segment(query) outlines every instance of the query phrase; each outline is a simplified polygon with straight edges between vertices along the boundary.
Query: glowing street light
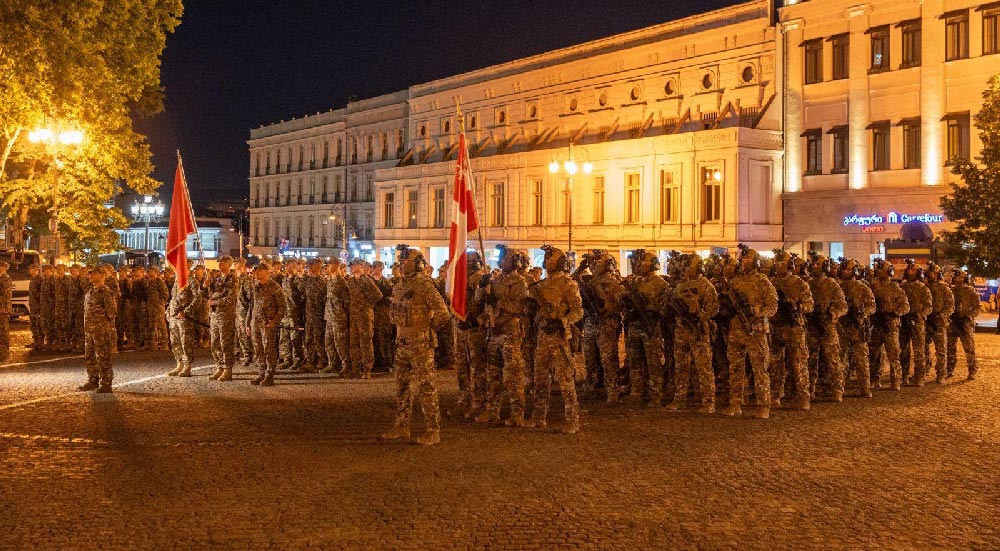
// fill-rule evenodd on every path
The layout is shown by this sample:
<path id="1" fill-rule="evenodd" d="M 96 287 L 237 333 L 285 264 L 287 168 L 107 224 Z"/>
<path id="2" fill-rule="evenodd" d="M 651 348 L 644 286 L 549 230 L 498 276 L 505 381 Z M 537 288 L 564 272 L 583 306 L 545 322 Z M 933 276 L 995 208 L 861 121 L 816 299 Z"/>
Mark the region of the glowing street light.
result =
<path id="1" fill-rule="evenodd" d="M 60 171 L 63 165 L 59 157 L 60 151 L 60 146 L 78 146 L 83 142 L 84 136 L 83 131 L 74 129 L 63 130 L 57 126 L 56 131 L 49 128 L 39 128 L 28 132 L 29 143 L 44 144 L 51 147 L 52 151 L 55 169 L 54 176 L 55 181 L 52 192 L 53 205 L 50 210 L 49 229 L 55 239 L 54 256 L 52 260 L 53 264 L 57 262 L 59 257 L 60 236 L 59 225 L 59 197 L 58 192 Z"/>
<path id="2" fill-rule="evenodd" d="M 152 196 L 146 194 L 141 202 L 136 202 L 131 206 L 131 210 L 134 220 L 145 222 L 145 232 L 143 246 L 144 250 L 152 250 L 149 245 L 149 231 L 151 222 L 160 220 L 164 214 L 165 210 L 163 203 L 159 201 L 155 204 L 152 203 Z"/>
<path id="3" fill-rule="evenodd" d="M 567 255 L 572 249 L 573 221 L 573 187 L 574 177 L 579 171 L 581 166 L 576 163 L 574 143 L 570 142 L 568 149 L 568 158 L 565 162 L 561 163 L 557 160 L 553 159 L 548 166 L 550 171 L 553 175 L 557 174 L 561 171 L 568 175 L 567 183 L 568 189 L 568 242 Z M 583 174 L 590 174 L 593 170 L 593 165 L 589 159 L 589 155 L 586 149 L 577 147 L 583 152 L 587 159 L 582 165 Z"/>

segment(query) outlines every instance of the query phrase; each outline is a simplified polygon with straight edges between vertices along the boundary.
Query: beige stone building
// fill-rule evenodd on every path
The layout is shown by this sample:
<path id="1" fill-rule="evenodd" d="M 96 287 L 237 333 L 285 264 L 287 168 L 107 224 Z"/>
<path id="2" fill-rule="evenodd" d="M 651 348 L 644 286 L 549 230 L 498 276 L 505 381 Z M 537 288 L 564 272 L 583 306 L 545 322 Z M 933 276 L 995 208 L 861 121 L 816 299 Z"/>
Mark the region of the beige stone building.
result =
<path id="1" fill-rule="evenodd" d="M 781 244 L 782 149 L 774 35 L 768 1 L 755 1 L 411 87 L 409 91 L 409 147 L 398 166 L 376 170 L 376 243 L 381 256 L 392 259 L 394 244 L 405 243 L 425 249 L 435 267 L 446 258 L 453 175 L 459 131 L 455 101 L 461 102 L 477 184 L 478 206 L 487 250 L 500 243 L 529 250 L 537 264 L 543 243 L 567 248 L 571 226 L 574 251 L 603 247 L 624 256 L 633 249 L 697 251 L 707 254 L 713 247 L 732 247 L 744 241 L 765 249 Z M 565 162 L 572 142 L 577 164 L 591 163 L 591 173 L 577 172 L 571 184 L 565 171 L 553 175 L 547 167 L 553 160 Z"/>
<path id="2" fill-rule="evenodd" d="M 886 238 L 897 238 L 901 223 L 915 218 L 928 222 L 935 231 L 947 227 L 938 202 L 955 178 L 947 167 L 952 157 L 976 155 L 981 147 L 969 118 L 980 108 L 987 79 L 998 70 L 1000 5 L 961 0 L 877 0 L 859 3 L 855 0 L 817 0 L 781 7 L 778 47 L 785 61 L 784 98 L 785 163 L 785 241 L 792 249 L 803 252 L 813 248 L 834 257 L 841 255 L 866 259 L 879 253 Z"/>

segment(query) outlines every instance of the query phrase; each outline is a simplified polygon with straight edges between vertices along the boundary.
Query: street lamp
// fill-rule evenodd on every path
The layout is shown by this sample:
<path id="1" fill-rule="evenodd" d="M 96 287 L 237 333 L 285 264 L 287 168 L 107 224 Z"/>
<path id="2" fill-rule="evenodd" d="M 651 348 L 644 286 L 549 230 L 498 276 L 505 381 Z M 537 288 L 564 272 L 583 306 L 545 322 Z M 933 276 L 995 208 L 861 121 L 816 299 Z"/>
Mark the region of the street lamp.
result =
<path id="1" fill-rule="evenodd" d="M 59 197 L 58 193 L 60 172 L 62 165 L 59 155 L 61 146 L 77 146 L 83 142 L 84 135 L 83 131 L 74 129 L 64 130 L 57 125 L 55 130 L 48 128 L 39 128 L 29 132 L 28 137 L 30 143 L 44 144 L 52 148 L 55 169 L 52 193 L 53 205 L 50 210 L 49 229 L 55 239 L 55 246 L 52 264 L 57 263 L 59 256 L 60 238 L 59 221 Z"/>
<path id="2" fill-rule="evenodd" d="M 568 148 L 568 157 L 562 164 L 558 159 L 553 158 L 549 165 L 549 172 L 555 175 L 563 171 L 568 177 L 567 181 L 568 191 L 568 247 L 566 252 L 568 256 L 572 250 L 573 222 L 573 187 L 574 177 L 580 169 L 586 174 L 590 174 L 593 169 L 593 165 L 589 159 L 589 155 L 585 148 L 578 148 L 584 153 L 586 160 L 581 166 L 577 164 L 575 153 L 574 145 L 571 141 Z"/>
<path id="3" fill-rule="evenodd" d="M 327 220 L 328 221 L 324 221 L 324 224 L 328 224 L 330 222 L 335 222 L 338 218 L 341 222 L 342 236 L 342 250 L 346 252 L 348 245 L 347 241 L 348 237 L 346 230 L 346 221 L 344 217 L 336 213 L 332 212 L 328 215 Z"/>
<path id="4" fill-rule="evenodd" d="M 135 202 L 131 207 L 131 211 L 134 219 L 145 223 L 145 231 L 143 245 L 144 250 L 148 251 L 152 250 L 149 244 L 149 239 L 150 223 L 154 221 L 158 221 L 162 218 L 165 209 L 163 203 L 159 201 L 154 205 L 152 202 L 152 196 L 144 195 L 142 202 Z"/>

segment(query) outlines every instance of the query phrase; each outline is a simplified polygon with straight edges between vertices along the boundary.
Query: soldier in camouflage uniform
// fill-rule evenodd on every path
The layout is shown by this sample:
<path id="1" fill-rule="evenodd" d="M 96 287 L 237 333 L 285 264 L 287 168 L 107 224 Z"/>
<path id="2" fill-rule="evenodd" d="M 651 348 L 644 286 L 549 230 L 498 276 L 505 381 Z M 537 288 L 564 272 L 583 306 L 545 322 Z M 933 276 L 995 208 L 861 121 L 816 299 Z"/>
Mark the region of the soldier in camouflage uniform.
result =
<path id="1" fill-rule="evenodd" d="M 285 313 L 279 329 L 279 360 L 278 369 L 298 370 L 303 365 L 304 355 L 303 346 L 305 321 L 304 312 L 305 305 L 304 282 L 301 271 L 301 266 L 297 260 L 288 260 L 281 264 L 282 274 L 274 280 L 281 286 L 285 299 Z"/>
<path id="2" fill-rule="evenodd" d="M 371 277 L 364 273 L 365 269 L 365 262 L 359 258 L 355 258 L 351 264 L 351 277 L 345 279 L 349 300 L 349 307 L 350 331 L 349 338 L 351 362 L 356 377 L 360 371 L 360 376 L 364 379 L 370 379 L 374 361 L 374 306 L 382 297 L 381 292 Z"/>
<path id="3" fill-rule="evenodd" d="M 130 312 L 131 335 L 134 339 L 134 348 L 138 350 L 149 350 L 149 331 L 150 327 L 147 322 L 148 318 L 148 290 L 146 270 L 140 266 L 132 270 L 132 287 L 131 298 L 133 303 Z"/>
<path id="4" fill-rule="evenodd" d="M 237 356 L 242 367 L 249 367 L 253 359 L 253 347 L 247 324 L 252 306 L 253 288 L 254 281 L 252 273 L 247 272 L 246 262 L 240 258 L 234 265 L 234 269 L 237 275 L 238 293 L 236 313 L 237 317 Z"/>
<path id="5" fill-rule="evenodd" d="M 191 278 L 187 285 L 182 288 L 175 282 L 167 312 L 171 336 L 171 345 L 176 363 L 175 369 L 167 373 L 171 376 L 191 377 L 191 362 L 193 358 L 196 341 L 195 325 L 192 320 L 197 319 L 196 288 L 200 280 L 196 278 Z M 204 274 L 205 268 L 200 265 L 193 270 L 195 274 Z"/>
<path id="6" fill-rule="evenodd" d="M 509 426 L 523 426 L 525 422 L 526 384 L 521 344 L 524 334 L 524 324 L 522 319 L 525 314 L 528 293 L 527 284 L 518 272 L 526 258 L 518 251 L 499 244 L 501 275 L 495 278 L 485 276 L 481 278 L 476 299 L 484 304 L 484 319 L 487 337 L 486 348 L 487 375 L 488 385 L 485 410 L 474 419 L 481 423 L 495 423 L 500 421 L 502 394 L 506 391 L 511 406 L 511 417 L 505 422 Z"/>
<path id="7" fill-rule="evenodd" d="M 618 276 L 616 263 L 613 257 L 603 250 L 596 250 L 590 255 L 585 255 L 581 264 L 581 269 L 589 268 L 593 275 L 579 277 L 578 284 L 584 308 L 584 324 L 582 334 L 582 346 L 589 381 L 595 388 L 602 382 L 607 394 L 607 403 L 619 403 L 621 390 L 618 385 L 619 377 L 619 342 L 622 330 L 622 319 L 620 305 L 625 290 Z"/>
<path id="8" fill-rule="evenodd" d="M 41 302 L 42 277 L 40 268 L 38 264 L 31 264 L 29 267 L 29 295 L 30 326 L 32 337 L 32 342 L 29 346 L 35 350 L 44 350 L 44 333 L 42 325 Z"/>
<path id="9" fill-rule="evenodd" d="M 728 344 L 728 355 L 730 371 L 730 402 L 728 407 L 722 411 L 723 415 L 731 416 L 740 415 L 745 383 L 745 363 L 748 358 L 754 378 L 755 393 L 758 409 L 755 418 L 768 419 L 771 402 L 768 369 L 769 352 L 767 343 L 769 328 L 768 320 L 777 313 L 777 294 L 774 287 L 765 275 L 759 273 L 760 259 L 758 252 L 744 245 L 740 245 L 739 274 L 732 279 L 726 289 L 737 315 L 730 325 Z"/>
<path id="10" fill-rule="evenodd" d="M 10 277 L 7 273 L 9 265 L 6 261 L 0 261 L 0 363 L 6 362 L 9 357 L 10 346 L 9 329 L 9 317 L 12 312 L 13 284 Z"/>
<path id="11" fill-rule="evenodd" d="M 56 268 L 54 292 L 55 296 L 55 309 L 53 321 L 55 334 L 56 350 L 61 351 L 70 351 L 70 337 L 72 318 L 71 296 L 73 283 L 67 274 L 65 265 L 57 265 Z"/>
<path id="12" fill-rule="evenodd" d="M 454 349 L 452 362 L 456 369 L 459 392 L 458 400 L 455 411 L 449 412 L 450 415 L 460 415 L 470 419 L 482 411 L 485 405 L 488 382 L 485 359 L 486 343 L 481 317 L 484 304 L 476 293 L 481 279 L 485 274 L 485 264 L 478 252 L 468 252 L 466 262 L 467 273 L 465 295 L 465 312 L 464 319 L 458 318 L 456 322 L 456 343 Z"/>
<path id="13" fill-rule="evenodd" d="M 694 253 L 676 259 L 673 263 L 674 270 L 683 274 L 683 279 L 679 279 L 672 291 L 671 304 L 675 326 L 672 332 L 674 340 L 672 351 L 675 356 L 674 383 L 674 398 L 668 408 L 676 412 L 686 405 L 691 371 L 695 372 L 698 378 L 698 389 L 701 395 L 701 406 L 698 412 L 710 414 L 715 412 L 715 385 L 712 360 L 710 321 L 718 312 L 719 305 L 717 292 L 706 276 L 701 258 Z"/>
<path id="14" fill-rule="evenodd" d="M 712 321 L 711 327 L 712 331 L 712 362 L 715 379 L 717 394 L 723 396 L 723 402 L 728 403 L 729 384 L 728 341 L 729 329 L 736 312 L 728 296 L 719 292 L 728 287 L 728 281 L 736 276 L 737 262 L 727 253 L 711 256 L 708 263 L 708 276 L 718 294 L 719 306 L 719 312 Z"/>
<path id="15" fill-rule="evenodd" d="M 437 336 L 438 344 L 435 350 L 435 365 L 437 369 L 450 369 L 453 353 L 455 336 L 454 331 L 454 323 L 450 320 L 444 327 L 440 329 Z M 432 280 L 445 302 L 446 306 L 450 308 L 450 303 L 446 291 L 447 270 L 450 262 L 447 259 L 438 270 L 438 276 Z"/>
<path id="16" fill-rule="evenodd" d="M 200 348 L 209 347 L 211 334 L 210 329 L 209 309 L 207 304 L 209 291 L 208 286 L 209 277 L 207 269 L 204 269 L 199 272 L 195 271 L 190 279 L 194 284 L 193 290 L 195 298 L 195 305 L 196 319 L 201 322 L 193 326 L 196 335 L 195 342 L 195 346 Z"/>
<path id="17" fill-rule="evenodd" d="M 118 310 L 116 320 L 116 331 L 117 333 L 116 350 L 126 350 L 128 317 L 127 314 L 127 305 L 130 301 L 131 283 L 129 276 L 130 270 L 126 264 L 118 268 L 115 278 L 118 288 L 118 292 L 116 295 Z"/>
<path id="18" fill-rule="evenodd" d="M 419 251 L 401 246 L 399 255 L 403 277 L 393 289 L 390 310 L 392 321 L 396 326 L 396 351 L 394 361 L 396 384 L 397 411 L 394 427 L 381 436 L 386 439 L 409 439 L 411 432 L 410 421 L 414 398 L 419 401 L 426 424 L 426 431 L 416 441 L 422 445 L 432 445 L 440 442 L 440 410 L 438 393 L 433 383 L 435 332 L 451 320 L 446 305 L 430 278 L 423 275 L 423 266 L 427 262 Z"/>
<path id="19" fill-rule="evenodd" d="M 977 291 L 969 282 L 969 277 L 966 272 L 959 270 L 952 275 L 952 288 L 955 304 L 948 331 L 947 377 L 953 377 L 957 363 L 957 344 L 960 339 L 968 368 L 967 380 L 974 380 L 978 369 L 974 338 L 975 320 L 981 309 L 980 299 Z"/>
<path id="20" fill-rule="evenodd" d="M 323 267 L 322 260 L 314 259 L 308 263 L 308 271 L 304 278 L 304 310 L 305 330 L 303 347 L 304 353 L 304 362 L 299 371 L 309 373 L 325 369 L 327 365 L 325 342 L 325 330 L 326 326 L 325 315 L 327 288 L 327 282 L 322 273 Z"/>
<path id="21" fill-rule="evenodd" d="M 237 276 L 231 271 L 232 259 L 226 255 L 218 259 L 219 268 L 218 273 L 208 281 L 208 297 L 207 304 L 210 314 L 211 349 L 217 370 L 208 378 L 211 380 L 232 381 L 232 372 L 235 365 L 236 341 L 236 322 Z"/>
<path id="22" fill-rule="evenodd" d="M 772 268 L 772 281 L 778 297 L 778 311 L 771 320 L 770 367 L 769 374 L 771 385 L 771 408 L 779 408 L 785 393 L 786 378 L 795 382 L 795 401 L 791 404 L 791 408 L 806 410 L 810 408 L 810 382 L 808 364 L 809 350 L 806 345 L 805 317 L 813 312 L 814 305 L 812 293 L 809 284 L 793 272 L 794 268 L 792 255 L 783 250 L 776 250 Z"/>
<path id="23" fill-rule="evenodd" d="M 575 372 L 570 353 L 571 326 L 583 318 L 583 310 L 578 285 L 568 275 L 569 259 L 560 249 L 546 245 L 541 248 L 545 251 L 544 264 L 546 278 L 529 286 L 530 295 L 538 305 L 536 316 L 539 331 L 535 362 L 534 407 L 531 418 L 525 426 L 540 428 L 546 428 L 552 378 L 557 382 L 563 398 L 566 423 L 563 428 L 563 433 L 572 434 L 580 430 L 580 415 L 575 383 Z"/>
<path id="24" fill-rule="evenodd" d="M 389 311 L 390 302 L 389 298 L 391 294 L 393 286 L 389 278 L 384 277 L 385 266 L 383 262 L 377 261 L 372 264 L 372 278 L 382 294 L 382 299 L 377 302 L 374 307 L 374 353 L 376 370 L 388 372 L 391 368 L 394 343 L 394 327 L 390 320 Z"/>
<path id="25" fill-rule="evenodd" d="M 537 305 L 534 301 L 529 300 L 526 305 L 524 314 L 521 319 L 524 338 L 521 345 L 521 355 L 524 366 L 525 379 L 526 383 L 525 388 L 526 404 L 533 400 L 535 375 L 534 360 L 537 343 L 538 328 L 535 314 Z M 531 260 L 528 254 L 523 251 L 518 251 L 521 256 L 517 273 L 525 280 L 525 284 L 529 285 L 540 280 L 541 268 L 529 268 Z"/>
<path id="26" fill-rule="evenodd" d="M 120 304 L 122 300 L 121 288 L 117 279 L 117 273 L 111 264 L 105 263 L 100 266 L 105 275 L 104 285 L 109 288 L 116 303 L 116 313 L 121 310 Z M 116 317 L 116 324 L 108 329 L 111 331 L 112 353 L 118 353 L 119 331 L 119 322 Z"/>
<path id="27" fill-rule="evenodd" d="M 40 305 L 38 311 L 39 321 L 43 334 L 43 346 L 39 349 L 52 351 L 56 350 L 57 346 L 56 340 L 57 336 L 57 329 L 55 325 L 55 289 L 56 285 L 55 272 L 55 268 L 50 264 L 46 264 L 42 269 L 42 277 L 40 285 Z"/>
<path id="28" fill-rule="evenodd" d="M 901 286 L 907 297 L 910 309 L 908 313 L 901 318 L 899 342 L 900 346 L 900 359 L 902 374 L 902 383 L 911 386 L 923 386 L 927 361 L 924 355 L 926 347 L 926 331 L 927 317 L 933 312 L 933 301 L 931 293 L 923 281 L 924 277 L 923 270 L 915 264 L 912 260 L 908 260 Z"/>
<path id="29" fill-rule="evenodd" d="M 349 376 L 353 371 L 350 358 L 349 327 L 349 292 L 346 285 L 345 267 L 339 258 L 333 258 L 328 269 L 327 292 L 325 316 L 326 322 L 325 344 L 329 363 L 324 372 L 337 372 L 343 377 Z"/>
<path id="30" fill-rule="evenodd" d="M 812 292 L 814 307 L 807 326 L 807 341 L 810 352 L 809 357 L 810 393 L 812 400 L 817 398 L 817 381 L 821 378 L 829 380 L 831 397 L 834 402 L 842 402 L 844 389 L 844 370 L 842 362 L 838 329 L 838 320 L 847 313 L 847 305 L 843 290 L 836 279 L 829 277 L 831 273 L 835 273 L 835 264 L 825 256 L 816 254 L 811 258 L 809 266 L 811 277 L 808 282 Z M 829 376 L 824 378 L 820 372 L 821 365 L 826 366 Z"/>
<path id="31" fill-rule="evenodd" d="M 871 387 L 875 390 L 881 389 L 882 353 L 886 354 L 890 370 L 890 389 L 899 390 L 902 383 L 899 337 L 900 317 L 908 313 L 910 308 L 906 294 L 900 286 L 890 278 L 894 275 L 894 267 L 886 260 L 876 259 L 873 268 L 874 280 L 871 284 L 876 303 L 876 311 L 871 318 L 872 330 L 869 346 L 870 354 L 869 363 Z"/>
<path id="32" fill-rule="evenodd" d="M 272 279 L 268 266 L 261 264 L 254 268 L 255 285 L 254 289 L 253 306 L 248 324 L 254 347 L 254 352 L 258 369 L 258 376 L 249 382 L 253 385 L 272 386 L 278 363 L 278 336 L 279 326 L 284 318 L 287 301 L 280 285 Z"/>
<path id="33" fill-rule="evenodd" d="M 105 273 L 102 269 L 90 269 L 90 287 L 84 298 L 84 329 L 86 337 L 85 350 L 85 362 L 87 370 L 88 382 L 78 388 L 82 391 L 95 390 L 100 393 L 112 392 L 113 370 L 111 359 L 113 340 L 116 336 L 114 330 L 117 305 L 115 298 L 109 287 L 104 284 Z"/>
<path id="34" fill-rule="evenodd" d="M 89 282 L 81 274 L 80 265 L 74 264 L 70 266 L 67 286 L 69 301 L 69 309 L 68 313 L 70 318 L 67 323 L 68 349 L 77 352 L 84 352 L 83 322 L 85 293 L 89 288 Z"/>
<path id="35" fill-rule="evenodd" d="M 860 264 L 853 260 L 842 260 L 839 269 L 840 284 L 843 291 L 848 308 L 847 314 L 839 319 L 838 327 L 841 341 L 842 361 L 846 375 L 852 367 L 857 381 L 860 397 L 872 398 L 870 386 L 869 348 L 868 344 L 870 329 L 870 317 L 876 310 L 875 296 L 868 284 L 861 280 L 862 272 Z"/>
<path id="36" fill-rule="evenodd" d="M 146 316 L 148 329 L 148 344 L 154 350 L 168 350 L 168 332 L 165 314 L 166 305 L 170 298 L 169 291 L 162 277 L 159 269 L 149 269 L 146 283 L 147 291 Z"/>
<path id="37" fill-rule="evenodd" d="M 649 407 L 661 407 L 664 389 L 664 348 L 661 330 L 661 318 L 669 307 L 671 292 L 668 284 L 659 274 L 659 260 L 656 254 L 637 248 L 630 257 L 633 275 L 624 281 L 625 293 L 622 302 L 625 326 L 626 365 L 630 372 L 630 392 L 621 402 L 628 404 L 641 404 L 644 394 L 648 389 Z"/>
<path id="38" fill-rule="evenodd" d="M 925 374 L 930 371 L 931 363 L 930 347 L 933 342 L 935 352 L 935 359 L 934 366 L 937 384 L 942 383 L 947 375 L 947 339 L 948 325 L 955 306 L 955 300 L 950 286 L 943 279 L 941 267 L 931 261 L 926 270 L 927 285 L 932 297 L 933 309 L 926 321 L 925 344 L 924 356 L 926 360 Z"/>

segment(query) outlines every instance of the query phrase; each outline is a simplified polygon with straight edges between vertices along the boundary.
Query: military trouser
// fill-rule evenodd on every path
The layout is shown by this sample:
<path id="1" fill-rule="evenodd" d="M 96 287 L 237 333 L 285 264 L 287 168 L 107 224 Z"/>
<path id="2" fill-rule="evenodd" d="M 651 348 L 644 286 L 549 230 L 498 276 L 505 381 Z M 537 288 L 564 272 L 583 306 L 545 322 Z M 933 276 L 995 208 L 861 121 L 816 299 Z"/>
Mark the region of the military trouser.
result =
<path id="1" fill-rule="evenodd" d="M 351 371 L 348 320 L 348 316 L 343 314 L 330 314 L 326 320 L 325 343 L 329 365 L 334 367 L 345 374 Z"/>
<path id="2" fill-rule="evenodd" d="M 936 318 L 932 327 L 929 317 L 926 325 L 924 355 L 926 363 L 925 374 L 929 373 L 933 363 L 933 368 L 938 379 L 945 377 L 947 373 L 947 364 L 948 320 L 943 319 L 939 316 L 935 316 Z M 932 356 L 930 350 L 932 343 L 934 347 L 934 355 Z"/>
<path id="3" fill-rule="evenodd" d="M 302 365 L 304 360 L 304 352 L 303 348 L 304 332 L 298 329 L 304 328 L 304 323 L 298 321 L 290 317 L 285 316 L 280 323 L 285 327 L 279 329 L 279 340 L 280 364 L 282 368 L 289 368 L 296 369 Z"/>
<path id="4" fill-rule="evenodd" d="M 664 396 L 671 397 L 675 395 L 676 391 L 676 366 L 674 349 L 675 343 L 675 327 L 676 321 L 671 318 L 664 321 L 661 325 L 661 333 L 664 346 L 663 388 Z"/>
<path id="5" fill-rule="evenodd" d="M 844 368 L 846 382 L 848 373 L 852 373 L 858 385 L 859 395 L 866 398 L 870 393 L 870 374 L 869 359 L 870 355 L 867 337 L 859 328 L 853 327 L 846 328 L 842 324 L 840 333 L 841 341 L 841 361 Z"/>
<path id="6" fill-rule="evenodd" d="M 171 341 L 172 352 L 176 361 L 188 366 L 193 358 L 196 341 L 195 328 L 194 323 L 186 319 L 171 318 L 169 321 L 170 325 Z"/>
<path id="7" fill-rule="evenodd" d="M 525 388 L 526 384 L 523 359 L 521 352 L 521 341 L 523 337 L 517 332 L 511 333 L 494 333 L 487 344 L 487 373 L 488 385 L 486 410 L 499 417 L 502 398 L 505 391 L 510 403 L 512 418 L 519 416 L 523 418 L 526 401 Z M 536 379 L 536 401 L 538 396 L 537 377 Z"/>
<path id="8" fill-rule="evenodd" d="M 32 308 L 32 312 L 29 317 L 30 329 L 32 337 L 32 346 L 35 348 L 44 347 L 44 332 L 42 328 L 41 317 L 37 312 L 39 307 L 36 306 Z"/>
<path id="9" fill-rule="evenodd" d="M 767 342 L 767 324 L 759 321 L 754 323 L 752 327 L 753 333 L 749 332 L 741 321 L 733 321 L 730 326 L 728 338 L 728 360 L 730 371 L 729 381 L 730 387 L 729 399 L 731 405 L 738 405 L 742 404 L 746 380 L 745 360 L 749 359 L 750 365 L 754 378 L 754 389 L 758 406 L 770 408 L 770 382 L 768 374 L 768 367 L 769 352 Z"/>
<path id="10" fill-rule="evenodd" d="M 626 355 L 626 364 L 630 372 L 630 389 L 629 394 L 636 397 L 641 397 L 648 388 L 649 397 L 651 401 L 662 401 L 664 381 L 664 348 L 659 326 L 653 327 L 649 332 L 639 324 L 633 323 L 628 328 L 625 341 Z"/>
<path id="11" fill-rule="evenodd" d="M 56 331 L 53 325 L 53 312 L 42 307 L 38 318 L 39 320 L 39 325 L 42 335 L 43 346 L 51 350 L 55 345 L 55 339 Z"/>
<path id="12" fill-rule="evenodd" d="M 141 305 L 136 302 L 131 302 L 126 304 L 126 313 L 127 319 L 126 332 L 126 336 L 129 346 L 134 349 L 138 349 L 145 345 L 144 338 L 146 323 L 146 317 L 143 313 Z"/>
<path id="13" fill-rule="evenodd" d="M 437 339 L 438 345 L 435 351 L 435 365 L 437 369 L 448 369 L 451 367 L 453 348 L 454 350 L 455 330 L 453 319 L 449 319 L 448 323 L 437 332 Z"/>
<path id="14" fill-rule="evenodd" d="M 349 342 L 351 365 L 351 369 L 364 375 L 370 375 L 374 361 L 373 322 L 372 313 L 365 315 L 351 315 L 349 329 Z"/>
<path id="15" fill-rule="evenodd" d="M 900 320 L 896 317 L 890 317 L 882 323 L 874 323 L 869 344 L 869 358 L 870 380 L 872 386 L 877 386 L 882 376 L 882 355 L 884 350 L 889 366 L 890 384 L 892 388 L 898 388 L 902 381 L 900 357 L 899 332 Z"/>
<path id="16" fill-rule="evenodd" d="M 556 380 L 563 398 L 566 421 L 570 423 L 579 423 L 579 411 L 575 382 L 575 372 L 571 358 L 570 345 L 562 332 L 550 333 L 539 331 L 535 357 L 534 406 L 531 418 L 537 421 L 546 421 L 548 411 L 552 378 Z"/>
<path id="17" fill-rule="evenodd" d="M 63 302 L 57 304 L 56 310 L 56 314 L 53 320 L 55 325 L 56 337 L 57 345 L 62 349 L 67 350 L 71 347 L 72 313 L 72 309 L 68 303 Z"/>
<path id="18" fill-rule="evenodd" d="M 521 354 L 524 365 L 526 388 L 525 392 L 526 396 L 533 395 L 534 377 L 534 359 L 537 342 L 536 336 L 537 332 L 533 322 L 526 322 L 524 329 L 524 336 L 521 347 L 522 354 Z"/>
<path id="19" fill-rule="evenodd" d="M 325 345 L 325 321 L 322 316 L 312 315 L 307 315 L 305 319 L 303 350 L 304 354 L 304 365 L 313 369 L 320 369 L 325 368 L 327 361 Z"/>
<path id="20" fill-rule="evenodd" d="M 165 305 L 161 303 L 150 303 L 147 307 L 147 321 L 149 329 L 149 335 L 148 344 L 155 349 L 162 349 L 166 347 L 168 342 L 168 331 L 166 323 L 165 310 Z"/>
<path id="21" fill-rule="evenodd" d="M 9 356 L 10 347 L 9 330 L 9 316 L 5 313 L 0 313 L 0 362 L 6 361 Z"/>
<path id="22" fill-rule="evenodd" d="M 81 302 L 72 309 L 73 314 L 71 328 L 71 345 L 74 350 L 84 350 L 85 346 L 84 329 L 84 319 L 83 302 L 81 298 Z"/>
<path id="23" fill-rule="evenodd" d="M 729 384 L 728 341 L 728 334 L 731 320 L 727 319 L 722 319 L 717 317 L 711 325 L 712 329 L 711 345 L 712 347 L 712 362 L 717 393 L 723 396 L 724 401 L 728 400 Z"/>
<path id="24" fill-rule="evenodd" d="M 269 327 L 264 322 L 254 321 L 251 326 L 251 337 L 254 348 L 254 353 L 259 373 L 262 377 L 269 375 L 273 377 L 278 365 L 278 327 Z"/>
<path id="25" fill-rule="evenodd" d="M 925 350 L 926 344 L 925 334 L 926 328 L 926 319 L 914 315 L 911 323 L 901 323 L 899 335 L 900 359 L 903 383 L 909 382 L 920 384 L 924 381 L 926 366 Z"/>
<path id="26" fill-rule="evenodd" d="M 409 427 L 415 393 L 420 404 L 428 432 L 436 432 L 440 430 L 440 413 L 438 393 L 433 383 L 435 373 L 433 341 L 429 328 L 426 333 L 415 336 L 397 337 L 393 370 L 396 380 L 396 399 L 397 405 L 396 426 Z"/>
<path id="27" fill-rule="evenodd" d="M 841 361 L 841 354 L 837 322 L 824 320 L 818 324 L 810 324 L 807 330 L 806 337 L 809 354 L 809 393 L 815 399 L 817 382 L 824 374 L 820 373 L 821 364 L 826 366 L 830 390 L 835 395 L 842 395 L 844 388 L 844 370 Z"/>
<path id="28" fill-rule="evenodd" d="M 619 340 L 621 333 L 621 323 L 620 318 L 612 317 L 587 317 L 583 329 L 583 352 L 587 370 L 588 385 L 595 387 L 602 382 L 609 399 L 617 398 L 621 392 L 618 382 L 619 372 Z"/>
<path id="29" fill-rule="evenodd" d="M 111 361 L 112 341 L 114 334 L 113 328 L 98 325 L 87 328 L 85 332 L 85 363 L 89 382 L 99 382 L 104 385 L 111 385 L 113 378 L 113 370 Z"/>
<path id="30" fill-rule="evenodd" d="M 239 308 L 237 311 L 237 357 L 243 366 L 249 366 L 253 358 L 253 346 L 250 334 L 245 328 L 247 320 L 247 313 Z"/>
<path id="31" fill-rule="evenodd" d="M 454 356 L 453 363 L 456 369 L 459 390 L 458 407 L 462 412 L 466 412 L 483 408 L 486 401 L 486 393 L 488 386 L 485 357 L 485 330 L 481 327 L 473 327 L 466 329 L 456 328 L 456 342 L 453 352 Z"/>
<path id="32" fill-rule="evenodd" d="M 394 326 L 389 319 L 389 313 L 387 309 L 379 309 L 375 313 L 373 332 L 375 364 L 380 368 L 388 370 L 392 368 L 394 343 L 395 339 L 394 330 Z"/>
<path id="33" fill-rule="evenodd" d="M 701 395 L 701 404 L 706 405 L 715 405 L 715 383 L 712 365 L 712 349 L 709 340 L 710 336 L 705 322 L 702 331 L 696 332 L 687 327 L 680 325 L 674 329 L 674 343 L 672 349 L 674 356 L 674 375 L 675 379 L 674 402 L 681 404 L 686 404 L 692 369 L 696 372 L 698 383 L 698 390 Z"/>
<path id="34" fill-rule="evenodd" d="M 769 375 L 771 384 L 771 392 L 772 400 L 780 400 L 784 398 L 786 379 L 790 376 L 794 379 L 796 399 L 802 400 L 809 397 L 810 389 L 810 377 L 808 365 L 809 351 L 806 344 L 806 331 L 801 325 L 775 324 L 771 326 L 770 359 Z"/>
<path id="35" fill-rule="evenodd" d="M 236 316 L 234 311 L 223 312 L 218 310 L 210 313 L 210 343 L 212 353 L 216 366 L 231 369 L 235 366 L 236 338 Z"/>
<path id="36" fill-rule="evenodd" d="M 978 370 L 975 346 L 974 336 L 974 325 L 971 319 L 967 318 L 963 318 L 959 324 L 953 321 L 949 327 L 948 336 L 948 347 L 947 370 L 949 376 L 953 375 L 957 365 L 957 347 L 958 341 L 961 341 L 967 364 L 969 376 L 974 376 Z"/>

